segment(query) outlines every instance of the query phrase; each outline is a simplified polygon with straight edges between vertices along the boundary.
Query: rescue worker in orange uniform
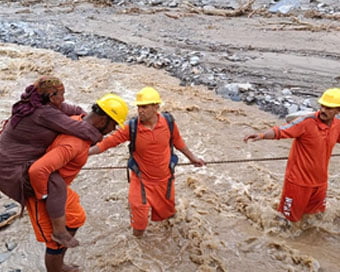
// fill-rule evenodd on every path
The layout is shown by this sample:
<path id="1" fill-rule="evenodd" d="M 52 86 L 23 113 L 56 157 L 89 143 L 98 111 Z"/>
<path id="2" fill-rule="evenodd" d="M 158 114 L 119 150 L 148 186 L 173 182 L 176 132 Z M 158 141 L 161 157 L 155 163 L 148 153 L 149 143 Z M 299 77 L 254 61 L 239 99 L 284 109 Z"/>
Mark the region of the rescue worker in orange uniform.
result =
<path id="1" fill-rule="evenodd" d="M 16 201 L 21 205 L 23 211 L 25 204 L 25 198 L 32 195 L 32 191 L 27 190 L 26 184 L 29 183 L 27 170 L 32 163 L 43 155 L 48 147 L 59 133 L 68 134 L 87 140 L 91 140 L 93 144 L 97 143 L 103 136 L 97 129 L 85 122 L 79 122 L 70 118 L 73 115 L 85 114 L 86 113 L 82 108 L 64 102 L 65 87 L 62 81 L 58 77 L 45 75 L 37 79 L 34 83 L 29 85 L 21 95 L 20 100 L 15 103 L 12 107 L 12 112 L 11 116 L 0 131 L 0 191 Z M 65 228 L 65 218 L 63 208 L 55 205 L 56 202 L 60 202 L 61 195 L 66 195 L 66 186 L 58 174 L 51 176 L 50 185 L 51 197 L 46 199 L 46 205 L 54 230 L 54 236 L 61 240 L 70 247 L 78 245 L 78 241 L 73 238 L 69 234 Z"/>
<path id="2" fill-rule="evenodd" d="M 291 122 L 279 127 L 275 127 L 263 133 L 257 134 L 252 134 L 244 138 L 245 143 L 249 140 L 256 141 L 266 139 L 275 139 L 294 138 L 290 152 L 287 164 L 281 200 L 278 209 L 290 221 L 295 222 L 300 220 L 304 214 L 312 214 L 324 212 L 326 207 L 326 196 L 328 180 L 328 166 L 334 145 L 340 142 L 340 117 L 336 115 L 340 112 L 340 88 L 333 88 L 325 91 L 318 101 L 320 105 L 320 110 L 314 113 L 297 118 Z"/>
<path id="3" fill-rule="evenodd" d="M 133 234 L 138 237 L 142 236 L 147 226 L 149 211 L 151 208 L 151 221 L 160 221 L 172 217 L 175 213 L 175 194 L 174 181 L 169 167 L 171 150 L 169 143 L 171 138 L 175 148 L 181 152 L 196 166 L 202 166 L 206 163 L 201 159 L 196 157 L 188 148 L 180 135 L 179 129 L 174 121 L 173 127 L 173 135 L 171 137 L 167 121 L 162 114 L 158 113 L 162 102 L 159 94 L 153 87 L 145 87 L 137 93 L 135 104 L 138 106 L 138 121 L 136 129 L 135 149 L 133 153 L 133 157 L 139 167 L 140 173 L 139 177 L 134 171 L 131 174 L 128 199 L 130 211 L 131 225 L 133 229 Z M 91 147 L 90 154 L 98 154 L 110 148 L 130 140 L 130 123 L 123 128 L 119 130 L 107 137 L 95 146 Z"/>
<path id="4" fill-rule="evenodd" d="M 55 175 L 57 171 L 68 185 L 73 181 L 87 160 L 91 142 L 74 136 L 64 134 L 60 134 L 49 147 L 45 155 L 33 163 L 29 169 L 29 175 L 31 184 L 37 195 L 44 195 L 48 193 L 48 182 L 50 175 Z M 52 238 L 53 232 L 50 218 L 46 209 L 46 202 L 39 197 L 30 197 L 27 201 L 27 208 L 36 237 L 39 242 L 45 242 L 46 246 L 45 261 L 46 268 L 48 272 L 75 271 L 80 271 L 79 269 L 64 264 L 64 256 L 67 248 L 57 242 Z M 117 124 L 122 127 L 128 113 L 128 107 L 124 100 L 118 96 L 111 94 L 107 94 L 97 101 L 92 107 L 92 112 L 85 116 L 74 116 L 73 118 L 77 120 L 82 120 L 93 126 L 103 135 L 108 133 L 115 129 Z M 78 194 L 67 185 L 67 190 L 66 205 L 60 204 L 61 207 L 65 207 L 66 226 L 72 236 L 75 234 L 76 230 L 84 224 L 86 217 L 85 212 L 80 203 Z"/>

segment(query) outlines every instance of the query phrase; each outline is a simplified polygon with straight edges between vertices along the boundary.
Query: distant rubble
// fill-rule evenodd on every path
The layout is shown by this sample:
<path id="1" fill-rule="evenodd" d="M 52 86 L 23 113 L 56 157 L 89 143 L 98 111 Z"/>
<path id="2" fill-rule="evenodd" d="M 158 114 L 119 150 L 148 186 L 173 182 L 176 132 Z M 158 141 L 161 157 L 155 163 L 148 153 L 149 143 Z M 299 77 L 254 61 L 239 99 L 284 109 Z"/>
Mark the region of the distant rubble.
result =
<path id="1" fill-rule="evenodd" d="M 222 9 L 234 10 L 251 3 L 253 9 L 266 9 L 273 13 L 277 12 L 285 14 L 294 10 L 299 10 L 303 11 L 308 10 L 314 10 L 330 14 L 340 12 L 340 4 L 338 0 L 188 0 L 184 1 L 180 0 L 90 0 L 89 2 L 100 4 L 112 5 L 116 6 L 127 7 L 133 5 L 141 8 L 146 7 L 159 7 L 176 8 L 185 5 L 200 8 L 203 10 Z"/>
<path id="2" fill-rule="evenodd" d="M 288 88 L 279 84 L 275 87 L 251 82 L 234 82 L 227 67 L 207 65 L 201 52 L 179 49 L 174 52 L 166 52 L 161 49 L 128 44 L 121 41 L 106 37 L 92 34 L 74 32 L 63 25 L 18 21 L 0 18 L 0 42 L 13 43 L 40 48 L 50 49 L 61 53 L 72 59 L 87 56 L 110 59 L 114 62 L 125 62 L 133 64 L 141 64 L 158 69 L 163 69 L 181 80 L 181 85 L 204 85 L 223 97 L 238 101 L 242 101 L 248 104 L 256 104 L 262 109 L 283 117 L 287 114 L 299 111 L 312 111 L 317 108 L 316 99 L 319 96 L 297 87 Z M 89 1 L 99 4 L 109 4 L 124 8 L 128 6 L 148 7 L 161 6 L 172 8 L 178 7 L 182 1 L 170 0 L 161 0 L 139 1 L 125 0 L 99 1 Z M 306 8 L 315 9 L 321 12 L 329 12 L 333 13 L 340 10 L 338 1 L 330 1 L 288 0 L 292 1 L 299 1 L 299 9 Z M 207 0 L 198 1 L 192 0 L 184 2 L 195 7 L 204 8 L 233 9 L 238 7 L 240 1 L 219 1 Z M 281 1 L 262 0 L 253 2 L 259 8 L 268 8 Z M 225 58 L 231 61 L 245 61 L 236 55 L 226 55 Z M 211 49 L 228 46 L 214 43 L 203 45 Z M 182 42 L 195 46 L 189 39 Z"/>

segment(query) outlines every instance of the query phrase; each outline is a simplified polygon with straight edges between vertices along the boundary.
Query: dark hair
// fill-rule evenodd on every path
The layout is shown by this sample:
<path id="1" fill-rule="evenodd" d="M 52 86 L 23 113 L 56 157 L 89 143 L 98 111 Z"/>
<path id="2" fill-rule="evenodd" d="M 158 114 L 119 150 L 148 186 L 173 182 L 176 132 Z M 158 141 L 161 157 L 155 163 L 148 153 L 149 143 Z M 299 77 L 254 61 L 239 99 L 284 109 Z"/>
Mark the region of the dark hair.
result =
<path id="1" fill-rule="evenodd" d="M 107 117 L 106 119 L 106 123 L 104 127 L 100 128 L 97 129 L 100 131 L 103 135 L 105 130 L 109 124 L 110 121 L 114 121 L 115 125 L 118 125 L 118 123 L 107 114 L 100 108 L 98 104 L 93 104 L 92 107 L 92 113 L 94 113 L 101 116 L 105 116 Z"/>
<path id="2" fill-rule="evenodd" d="M 46 93 L 42 94 L 41 95 L 41 100 L 42 98 L 41 103 L 41 104 L 45 105 L 50 102 L 50 94 Z"/>
<path id="3" fill-rule="evenodd" d="M 97 114 L 102 116 L 107 115 L 99 106 L 98 104 L 93 104 L 92 107 L 92 112 L 93 112 Z"/>
<path id="4" fill-rule="evenodd" d="M 49 93 L 44 93 L 40 95 L 42 99 L 41 102 L 44 105 L 50 102 L 50 97 L 53 96 L 57 95 L 58 93 L 58 92 L 56 89 L 55 92 L 51 93 L 53 94 Z"/>

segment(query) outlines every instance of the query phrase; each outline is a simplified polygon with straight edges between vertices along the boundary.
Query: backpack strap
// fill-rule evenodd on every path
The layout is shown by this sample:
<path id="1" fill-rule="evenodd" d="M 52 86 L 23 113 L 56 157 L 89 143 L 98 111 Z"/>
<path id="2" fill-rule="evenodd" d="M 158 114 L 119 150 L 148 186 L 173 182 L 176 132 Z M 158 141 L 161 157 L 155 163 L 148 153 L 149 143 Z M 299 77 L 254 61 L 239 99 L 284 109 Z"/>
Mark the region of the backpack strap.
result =
<path id="1" fill-rule="evenodd" d="M 170 138 L 169 142 L 171 154 L 169 166 L 172 175 L 172 179 L 175 170 L 175 166 L 176 166 L 178 162 L 178 158 L 176 154 L 174 153 L 173 136 L 174 124 L 175 120 L 172 114 L 168 112 L 164 111 L 166 112 L 162 112 L 163 117 L 166 119 L 169 128 L 170 134 Z"/>
<path id="2" fill-rule="evenodd" d="M 130 143 L 128 144 L 130 156 L 128 160 L 127 171 L 128 182 L 130 182 L 130 174 L 129 169 L 135 173 L 140 180 L 141 174 L 137 163 L 133 157 L 133 153 L 136 148 L 136 138 L 138 122 L 138 118 L 135 117 L 129 120 L 129 127 Z M 168 200 L 171 194 L 172 182 L 174 178 L 175 167 L 178 162 L 178 156 L 174 153 L 173 136 L 174 124 L 175 120 L 173 116 L 168 112 L 162 112 L 162 116 L 166 119 L 168 126 L 170 134 L 169 145 L 171 150 L 169 168 L 170 168 L 171 176 L 168 181 L 166 196 Z M 142 191 L 141 189 L 142 195 L 142 201 L 144 205 L 146 202 L 146 196 L 144 186 L 141 180 Z"/>
<path id="3" fill-rule="evenodd" d="M 136 139 L 137 129 L 138 121 L 138 117 L 134 117 L 129 120 L 129 128 L 130 142 L 128 146 L 129 148 L 130 157 L 132 157 L 135 150 L 136 143 L 135 145 Z M 173 153 L 173 138 L 174 118 L 169 112 L 162 112 L 162 116 L 166 119 L 169 129 L 170 133 L 170 137 L 169 144 L 171 149 L 171 153 Z"/>
<path id="4" fill-rule="evenodd" d="M 128 144 L 130 156 L 132 156 L 134 151 L 135 151 L 135 145 L 136 135 L 137 131 L 138 117 L 134 117 L 129 120 L 129 131 L 130 141 L 129 146 Z"/>
<path id="5" fill-rule="evenodd" d="M 130 182 L 130 176 L 129 169 L 136 173 L 137 176 L 139 177 L 141 173 L 140 173 L 138 165 L 136 161 L 135 161 L 133 157 L 133 153 L 135 150 L 135 145 L 137 130 L 138 118 L 136 117 L 134 117 L 129 120 L 129 131 L 130 141 L 128 146 L 129 150 L 130 156 L 128 160 L 127 167 L 127 174 L 128 182 Z"/>
<path id="6" fill-rule="evenodd" d="M 170 138 L 169 143 L 171 152 L 170 157 L 169 167 L 171 174 L 170 179 L 169 177 L 167 185 L 166 198 L 169 199 L 170 199 L 171 195 L 172 185 L 174 179 L 175 167 L 177 165 L 178 161 L 178 157 L 174 152 L 173 141 L 173 137 L 174 123 L 175 121 L 173 116 L 168 112 L 162 112 L 162 114 L 166 120 L 169 128 L 170 134 Z"/>
<path id="7" fill-rule="evenodd" d="M 170 133 L 170 137 L 169 144 L 171 149 L 171 153 L 173 153 L 173 136 L 174 120 L 175 122 L 173 115 L 172 117 L 171 113 L 167 112 L 162 112 L 163 117 L 166 119 L 169 129 Z"/>
<path id="8" fill-rule="evenodd" d="M 139 167 L 137 163 L 133 157 L 133 153 L 135 150 L 136 135 L 137 133 L 138 118 L 136 117 L 135 117 L 129 120 L 129 131 L 130 141 L 129 146 L 128 144 L 130 156 L 128 160 L 127 171 L 128 182 L 130 182 L 130 174 L 129 169 L 130 169 L 136 174 L 140 181 L 141 185 L 141 191 L 142 203 L 146 205 L 146 194 L 144 185 L 141 179 L 141 173 L 139 169 Z"/>

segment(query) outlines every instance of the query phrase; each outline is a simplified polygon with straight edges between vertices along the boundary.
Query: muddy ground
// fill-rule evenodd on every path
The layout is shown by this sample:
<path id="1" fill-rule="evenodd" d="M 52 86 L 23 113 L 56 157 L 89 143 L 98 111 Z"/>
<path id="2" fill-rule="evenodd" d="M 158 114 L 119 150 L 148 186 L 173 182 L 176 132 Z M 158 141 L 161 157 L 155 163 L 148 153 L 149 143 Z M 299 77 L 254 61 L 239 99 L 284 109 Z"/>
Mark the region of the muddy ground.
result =
<path id="1" fill-rule="evenodd" d="M 336 156 L 330 162 L 330 180 L 327 211 L 322 218 L 314 216 L 306 218 L 299 223 L 288 226 L 282 223 L 276 209 L 279 199 L 285 166 L 285 160 L 231 164 L 213 164 L 201 169 L 177 167 L 177 217 L 160 224 L 151 223 L 144 238 L 138 241 L 131 236 L 127 206 L 127 187 L 125 171 L 113 170 L 83 170 L 73 185 L 80 195 L 88 216 L 87 224 L 79 231 L 80 247 L 69 251 L 66 261 L 80 264 L 84 271 L 281 271 L 310 271 L 337 272 L 339 267 L 340 192 L 338 164 L 339 160 Z M 316 99 L 324 89 L 340 84 L 339 59 L 340 55 L 339 16 L 334 13 L 308 15 L 307 10 L 300 10 L 288 15 L 269 14 L 264 6 L 267 1 L 255 1 L 251 8 L 234 13 L 218 8 L 211 13 L 186 1 L 174 8 L 151 5 L 141 6 L 129 0 L 120 5 L 111 1 L 0 1 L 0 21 L 32 25 L 49 30 L 53 41 L 53 26 L 62 25 L 72 33 L 92 34 L 94 38 L 107 37 L 133 48 L 151 48 L 168 55 L 199 55 L 201 65 L 227 77 L 218 83 L 251 83 L 254 92 L 264 91 L 272 96 L 279 95 L 285 87 L 292 91 L 291 100 L 311 99 L 313 106 L 317 107 Z M 215 94 L 216 86 L 208 83 L 199 85 L 193 79 L 195 74 L 202 76 L 200 66 L 194 66 L 187 80 L 165 67 L 156 68 L 146 63 L 128 62 L 126 57 L 117 63 L 105 58 L 78 54 L 72 58 L 48 49 L 41 49 L 34 47 L 34 33 L 29 31 L 22 42 L 0 44 L 1 120 L 9 116 L 11 104 L 15 102 L 24 88 L 42 74 L 55 74 L 64 80 L 67 91 L 66 99 L 87 109 L 92 102 L 106 92 L 113 91 L 123 96 L 131 107 L 130 117 L 136 113 L 132 103 L 136 91 L 148 84 L 158 88 L 165 102 L 163 109 L 173 112 L 184 138 L 193 151 L 207 161 L 259 158 L 274 158 L 288 155 L 290 141 L 269 141 L 245 145 L 241 140 L 245 134 L 266 129 L 275 124 L 281 124 L 285 121 L 272 114 L 261 110 L 257 104 L 249 105 L 224 99 Z M 42 258 L 44 247 L 36 242 L 26 214 L 0 232 L 1 251 L 6 257 L 0 264 L 0 271 L 44 271 Z M 127 154 L 126 145 L 89 159 L 87 167 L 125 165 Z M 4 204 L 12 202 L 2 195 L 0 202 Z M 340 153 L 338 146 L 333 153 Z"/>
<path id="2" fill-rule="evenodd" d="M 274 113 L 282 117 L 288 112 L 316 108 L 315 100 L 325 88 L 339 84 L 340 78 L 338 64 L 340 56 L 338 46 L 340 25 L 339 20 L 340 3 L 330 0 L 324 1 L 294 0 L 301 3 L 301 8 L 292 10 L 287 14 L 268 12 L 275 2 L 267 0 L 231 1 L 70 1 L 31 1 L 3 1 L 1 7 L 1 29 L 0 40 L 55 50 L 75 59 L 84 56 L 95 56 L 121 62 L 140 63 L 145 65 L 162 69 L 181 80 L 181 85 L 204 85 L 216 92 L 229 96 L 233 89 L 223 87 L 227 84 L 251 84 L 246 89 L 241 89 L 235 98 L 250 104 L 257 104 L 260 108 Z M 282 97 L 283 89 L 289 89 L 289 95 Z M 174 7 L 168 2 L 179 3 Z M 220 8 L 229 6 L 235 9 Z"/>

